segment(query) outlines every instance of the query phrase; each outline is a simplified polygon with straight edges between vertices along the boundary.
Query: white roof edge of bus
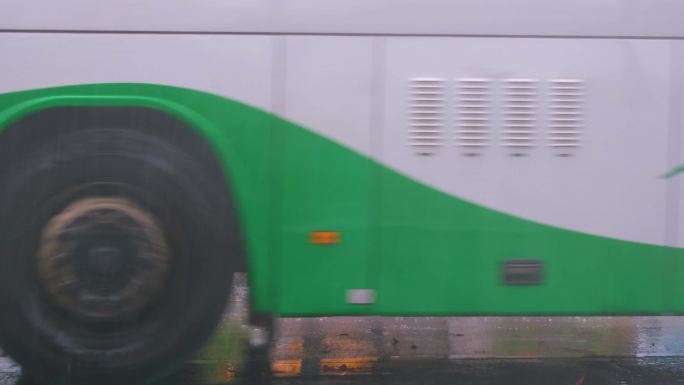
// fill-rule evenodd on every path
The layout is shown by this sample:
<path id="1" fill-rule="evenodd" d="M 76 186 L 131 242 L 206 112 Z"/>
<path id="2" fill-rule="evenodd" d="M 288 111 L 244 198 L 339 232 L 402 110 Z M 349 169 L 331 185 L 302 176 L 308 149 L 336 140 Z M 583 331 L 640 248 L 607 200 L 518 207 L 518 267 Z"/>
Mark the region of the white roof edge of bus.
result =
<path id="1" fill-rule="evenodd" d="M 684 38 L 684 1 L 676 0 L 385 0 L 356 0 L 334 1 L 305 0 L 126 0 L 2 0 L 0 7 L 0 31 L 66 31 L 165 32 L 333 34 L 469 35 L 589 37 Z"/>

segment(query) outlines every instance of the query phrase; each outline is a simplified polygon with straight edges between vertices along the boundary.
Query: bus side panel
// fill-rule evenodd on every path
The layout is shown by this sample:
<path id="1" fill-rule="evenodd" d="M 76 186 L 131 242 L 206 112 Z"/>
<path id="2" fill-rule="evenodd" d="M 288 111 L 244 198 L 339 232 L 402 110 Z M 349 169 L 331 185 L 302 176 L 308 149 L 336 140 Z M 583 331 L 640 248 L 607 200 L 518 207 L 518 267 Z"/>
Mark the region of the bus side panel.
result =
<path id="1" fill-rule="evenodd" d="M 382 276 L 378 291 L 379 311 L 389 314 L 409 313 L 462 314 L 603 314 L 658 313 L 669 311 L 663 295 L 668 286 L 663 277 L 669 252 L 665 245 L 667 180 L 659 177 L 668 170 L 667 154 L 670 68 L 669 43 L 664 41 L 579 39 L 438 38 L 399 37 L 387 39 L 386 106 L 382 161 L 405 175 L 386 170 L 382 174 L 382 221 L 379 235 L 382 251 Z M 503 282 L 504 265 L 532 261 L 538 268 L 535 282 Z M 415 122 L 409 110 L 435 118 Z M 411 137 L 423 138 L 421 143 L 411 143 Z"/>
<path id="2" fill-rule="evenodd" d="M 281 261 L 275 271 L 278 281 L 278 289 L 275 295 L 279 314 L 355 314 L 372 312 L 371 304 L 353 304 L 352 290 L 366 290 L 369 286 L 368 265 L 370 236 L 369 219 L 369 191 L 371 183 L 371 162 L 363 156 L 339 145 L 335 141 L 343 141 L 364 153 L 369 153 L 371 104 L 371 69 L 372 47 L 370 39 L 353 37 L 319 37 L 294 36 L 285 38 L 286 52 L 284 78 L 280 79 L 285 101 L 283 109 L 277 113 L 296 118 L 297 123 L 325 132 L 331 139 L 323 139 L 299 126 L 283 124 L 278 151 L 281 161 L 278 168 L 280 195 L 274 197 L 279 219 L 277 230 Z M 340 243 L 325 245 L 311 243 L 309 234 L 316 231 L 332 231 L 340 233 Z"/>
<path id="3" fill-rule="evenodd" d="M 670 185 L 668 200 L 672 204 L 671 216 L 667 217 L 669 226 L 668 237 L 678 248 L 671 251 L 670 259 L 665 276 L 671 281 L 667 299 L 673 302 L 673 313 L 684 314 L 684 202 L 682 198 L 684 177 L 684 134 L 684 43 L 679 40 L 670 41 L 672 52 L 671 57 L 672 73 L 671 92 L 672 106 L 670 112 L 671 121 L 670 128 L 670 164 L 669 171 L 664 177 Z"/>

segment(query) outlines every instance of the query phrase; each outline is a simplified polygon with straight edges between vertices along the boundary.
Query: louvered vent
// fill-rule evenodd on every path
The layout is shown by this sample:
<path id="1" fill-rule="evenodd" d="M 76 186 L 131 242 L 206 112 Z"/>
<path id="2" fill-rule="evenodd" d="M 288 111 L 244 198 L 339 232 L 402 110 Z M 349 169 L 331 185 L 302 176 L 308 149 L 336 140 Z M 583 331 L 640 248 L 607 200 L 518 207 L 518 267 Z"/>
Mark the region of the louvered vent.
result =
<path id="1" fill-rule="evenodd" d="M 549 83 L 549 144 L 558 156 L 571 156 L 581 144 L 581 136 L 583 117 L 583 108 L 584 84 L 582 80 L 574 79 L 551 79 Z"/>
<path id="2" fill-rule="evenodd" d="M 526 156 L 535 145 L 538 121 L 538 81 L 533 79 L 505 79 L 502 84 L 503 100 L 503 108 L 501 116 L 502 132 L 502 144 L 508 149 L 508 153 L 513 156 Z"/>
<path id="3" fill-rule="evenodd" d="M 445 103 L 444 101 L 445 89 L 444 79 L 440 78 L 411 78 L 410 83 L 409 138 L 408 144 L 414 148 L 417 155 L 433 155 L 444 142 L 444 125 Z"/>
<path id="4" fill-rule="evenodd" d="M 491 86 L 492 82 L 490 79 L 476 78 L 462 78 L 457 81 L 457 110 L 458 114 L 455 141 L 457 146 L 462 147 L 464 155 L 474 156 L 481 154 L 482 149 L 490 144 L 490 134 L 491 120 L 490 116 L 491 102 Z"/>

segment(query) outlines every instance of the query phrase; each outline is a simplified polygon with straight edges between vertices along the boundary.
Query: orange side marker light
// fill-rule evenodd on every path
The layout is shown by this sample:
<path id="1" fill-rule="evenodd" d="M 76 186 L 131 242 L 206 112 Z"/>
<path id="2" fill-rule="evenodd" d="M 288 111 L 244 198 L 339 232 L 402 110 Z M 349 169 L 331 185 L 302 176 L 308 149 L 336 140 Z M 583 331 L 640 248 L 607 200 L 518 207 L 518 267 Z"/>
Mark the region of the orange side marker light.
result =
<path id="1" fill-rule="evenodd" d="M 337 244 L 341 242 L 341 234 L 336 231 L 314 231 L 309 233 L 309 240 L 311 244 L 328 245 Z"/>

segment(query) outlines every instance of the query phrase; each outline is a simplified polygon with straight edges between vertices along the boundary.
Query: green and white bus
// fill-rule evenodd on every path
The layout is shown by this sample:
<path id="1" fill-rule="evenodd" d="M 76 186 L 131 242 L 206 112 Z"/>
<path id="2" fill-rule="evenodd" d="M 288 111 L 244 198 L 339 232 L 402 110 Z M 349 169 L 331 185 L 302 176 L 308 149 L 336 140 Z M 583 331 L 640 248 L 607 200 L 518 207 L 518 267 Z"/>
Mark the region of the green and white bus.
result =
<path id="1" fill-rule="evenodd" d="M 252 313 L 265 316 L 361 315 L 607 315 L 684 314 L 684 206 L 680 172 L 684 170 L 684 2 L 663 0 L 468 0 L 278 1 L 144 0 L 92 1 L 0 0 L 0 345 L 31 373 L 83 383 L 92 374 L 107 373 L 103 383 L 136 374 L 156 373 L 189 356 L 210 334 L 222 313 L 234 271 L 248 271 Z"/>

